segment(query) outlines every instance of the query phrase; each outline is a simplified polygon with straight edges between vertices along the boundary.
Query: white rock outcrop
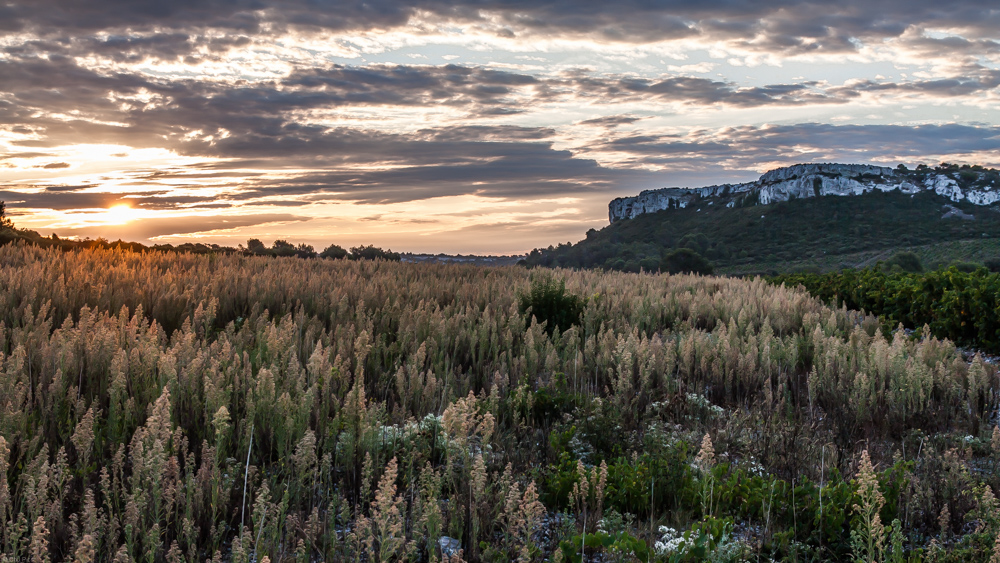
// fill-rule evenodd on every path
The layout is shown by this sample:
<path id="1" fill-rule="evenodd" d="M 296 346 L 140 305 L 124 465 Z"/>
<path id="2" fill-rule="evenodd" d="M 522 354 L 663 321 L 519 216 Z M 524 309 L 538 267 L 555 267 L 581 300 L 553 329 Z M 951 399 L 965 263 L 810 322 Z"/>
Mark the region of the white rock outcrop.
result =
<path id="1" fill-rule="evenodd" d="M 906 194 L 914 194 L 924 191 L 932 191 L 955 202 L 964 200 L 977 205 L 990 205 L 1000 200 L 1000 184 L 977 182 L 975 188 L 963 189 L 955 176 L 939 172 L 931 173 L 857 164 L 800 164 L 770 171 L 762 175 L 757 181 L 738 184 L 726 184 L 695 188 L 667 188 L 643 191 L 637 196 L 614 199 L 609 205 L 609 218 L 611 222 L 668 209 L 685 208 L 695 202 L 712 199 L 709 205 L 717 203 L 732 207 L 736 205 L 767 204 L 793 199 L 832 195 L 845 196 L 859 195 L 875 191 L 899 191 Z"/>

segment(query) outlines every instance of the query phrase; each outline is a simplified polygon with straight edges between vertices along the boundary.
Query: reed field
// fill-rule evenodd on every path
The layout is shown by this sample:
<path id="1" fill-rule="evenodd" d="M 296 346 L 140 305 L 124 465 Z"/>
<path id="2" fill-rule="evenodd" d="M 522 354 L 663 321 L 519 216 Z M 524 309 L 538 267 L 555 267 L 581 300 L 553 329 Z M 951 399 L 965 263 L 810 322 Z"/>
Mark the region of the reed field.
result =
<path id="1" fill-rule="evenodd" d="M 209 254 L 44 249 L 17 243 L 0 247 L 0 554 L 0 561 L 282 562 L 729 561 L 998 561 L 1000 442 L 996 369 L 978 356 L 967 360 L 948 340 L 911 336 L 860 312 L 831 308 L 802 290 L 751 280 L 689 276 Z"/>

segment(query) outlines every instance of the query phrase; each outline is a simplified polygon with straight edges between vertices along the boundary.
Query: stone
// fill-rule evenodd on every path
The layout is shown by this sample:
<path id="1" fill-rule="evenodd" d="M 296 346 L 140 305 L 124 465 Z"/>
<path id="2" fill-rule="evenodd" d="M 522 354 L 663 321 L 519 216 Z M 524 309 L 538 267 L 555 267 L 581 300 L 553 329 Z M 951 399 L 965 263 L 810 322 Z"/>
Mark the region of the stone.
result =
<path id="1" fill-rule="evenodd" d="M 443 556 L 447 557 L 451 557 L 458 554 L 461 549 L 461 542 L 457 539 L 446 536 L 439 537 L 439 544 Z"/>
<path id="2" fill-rule="evenodd" d="M 638 196 L 618 198 L 609 203 L 609 221 L 613 222 L 663 210 L 685 208 L 694 203 L 709 199 L 707 205 L 719 203 L 731 208 L 737 205 L 759 204 L 763 205 L 792 199 L 834 195 L 839 196 L 861 195 L 876 190 L 885 192 L 894 191 L 912 195 L 925 191 L 932 191 L 954 202 L 964 201 L 983 206 L 1000 201 L 1000 187 L 992 184 L 982 188 L 963 189 L 956 179 L 943 173 L 924 174 L 913 171 L 861 164 L 800 164 L 770 171 L 762 175 L 757 181 L 738 184 L 725 184 L 696 188 L 666 188 L 642 191 Z"/>

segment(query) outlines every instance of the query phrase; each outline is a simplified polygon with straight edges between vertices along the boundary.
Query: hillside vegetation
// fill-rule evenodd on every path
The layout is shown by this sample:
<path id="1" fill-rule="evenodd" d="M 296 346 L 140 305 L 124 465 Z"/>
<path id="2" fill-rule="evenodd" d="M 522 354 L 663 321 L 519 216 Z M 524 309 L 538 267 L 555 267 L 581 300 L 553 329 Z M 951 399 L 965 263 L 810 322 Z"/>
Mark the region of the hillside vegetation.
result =
<path id="1" fill-rule="evenodd" d="M 17 244 L 0 247 L 0 552 L 20 561 L 453 561 L 831 561 L 989 561 L 1000 527 L 995 489 L 1000 483 L 1000 435 L 991 418 L 998 405 L 995 368 L 977 359 L 967 364 L 948 341 L 891 334 L 876 318 L 827 306 L 800 290 L 740 279 L 357 261 L 93 250 L 66 252 Z"/>
<path id="2" fill-rule="evenodd" d="M 597 268 L 625 271 L 671 271 L 668 259 L 681 248 L 694 251 L 706 259 L 718 274 L 786 273 L 799 269 L 823 271 L 868 265 L 899 250 L 915 251 L 930 266 L 958 259 L 980 262 L 1000 256 L 1000 211 L 967 203 L 955 203 L 930 191 L 911 196 L 896 192 L 875 192 L 858 196 L 831 196 L 801 199 L 772 204 L 730 208 L 706 204 L 642 215 L 588 232 L 585 240 L 532 251 L 525 261 L 526 265 L 577 268 Z M 963 219 L 956 213 L 944 218 L 952 208 L 972 217 Z"/>

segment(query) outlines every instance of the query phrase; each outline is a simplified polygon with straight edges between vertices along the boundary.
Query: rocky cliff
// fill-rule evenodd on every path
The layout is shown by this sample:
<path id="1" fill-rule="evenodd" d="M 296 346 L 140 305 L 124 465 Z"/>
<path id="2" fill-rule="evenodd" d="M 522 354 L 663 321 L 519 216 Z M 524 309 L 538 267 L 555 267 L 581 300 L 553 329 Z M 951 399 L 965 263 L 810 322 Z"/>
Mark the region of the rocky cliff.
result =
<path id="1" fill-rule="evenodd" d="M 930 190 L 955 202 L 966 201 L 978 205 L 990 205 L 1000 201 L 1000 175 L 998 171 L 976 167 L 948 165 L 932 168 L 921 166 L 914 170 L 854 164 L 801 164 L 769 171 L 753 182 L 717 185 L 698 188 L 667 188 L 643 191 L 638 196 L 618 198 L 609 203 L 609 218 L 611 222 L 635 217 L 641 214 L 696 205 L 723 205 L 727 207 L 766 204 L 793 199 L 832 195 L 846 196 L 859 195 L 873 191 L 899 191 L 908 195 Z"/>

